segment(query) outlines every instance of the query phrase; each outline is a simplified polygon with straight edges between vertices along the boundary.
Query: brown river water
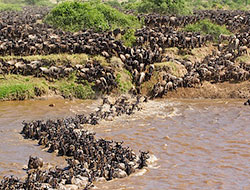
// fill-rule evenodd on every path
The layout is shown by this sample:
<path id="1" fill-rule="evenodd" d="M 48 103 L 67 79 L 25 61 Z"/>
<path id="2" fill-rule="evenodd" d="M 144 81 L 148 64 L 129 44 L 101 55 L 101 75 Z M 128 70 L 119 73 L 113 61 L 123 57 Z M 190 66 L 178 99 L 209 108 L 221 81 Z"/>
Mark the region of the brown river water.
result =
<path id="1" fill-rule="evenodd" d="M 142 190 L 183 189 L 207 189 L 250 190 L 250 106 L 243 106 L 243 100 L 165 100 L 152 101 L 144 105 L 142 111 L 130 116 L 122 116 L 112 121 L 103 121 L 99 126 L 87 126 L 88 129 L 96 132 L 98 137 L 120 141 L 124 140 L 124 145 L 129 146 L 138 153 L 141 150 L 148 150 L 151 155 L 151 162 L 148 168 L 142 170 L 126 178 L 113 180 L 109 182 L 95 182 L 97 189 L 125 189 Z M 30 155 L 42 157 L 44 161 L 53 165 L 63 166 L 65 163 L 64 159 L 53 154 L 48 153 L 38 146 L 36 141 L 28 140 L 24 139 L 20 134 L 22 127 L 22 121 L 27 120 L 55 118 L 60 118 L 79 113 L 87 113 L 94 109 L 99 105 L 100 101 L 83 101 L 49 100 L 43 101 L 37 100 L 35 101 L 7 102 L 0 102 L 0 180 L 3 176 L 12 174 L 21 177 L 25 175 L 24 167 L 27 162 Z M 49 107 L 49 103 L 55 103 L 56 107 Z"/>

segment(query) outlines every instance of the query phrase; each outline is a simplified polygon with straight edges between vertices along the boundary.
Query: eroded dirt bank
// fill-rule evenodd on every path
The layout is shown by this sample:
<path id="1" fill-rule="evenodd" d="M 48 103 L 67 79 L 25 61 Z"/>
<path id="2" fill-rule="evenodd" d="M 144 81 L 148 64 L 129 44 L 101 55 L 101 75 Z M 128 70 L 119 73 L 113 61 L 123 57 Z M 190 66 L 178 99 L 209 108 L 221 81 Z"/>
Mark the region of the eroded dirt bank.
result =
<path id="1" fill-rule="evenodd" d="M 250 97 L 250 81 L 245 81 L 247 82 L 237 83 L 231 83 L 227 82 L 215 84 L 212 84 L 208 82 L 205 82 L 202 86 L 194 88 L 178 88 L 177 91 L 172 91 L 168 93 L 165 97 L 168 98 L 175 98 L 179 99 L 184 98 L 190 98 L 211 99 L 246 99 Z"/>

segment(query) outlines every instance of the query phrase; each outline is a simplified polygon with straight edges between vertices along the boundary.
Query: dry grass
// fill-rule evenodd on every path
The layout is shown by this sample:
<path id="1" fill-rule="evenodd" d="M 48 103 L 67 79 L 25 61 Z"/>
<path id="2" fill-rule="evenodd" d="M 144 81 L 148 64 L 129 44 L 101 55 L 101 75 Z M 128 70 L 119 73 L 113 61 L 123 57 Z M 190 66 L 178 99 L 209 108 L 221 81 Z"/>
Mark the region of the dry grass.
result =
<path id="1" fill-rule="evenodd" d="M 103 65 L 107 65 L 107 61 L 104 57 L 100 56 L 93 56 L 85 54 L 68 54 L 64 53 L 66 54 L 60 54 L 42 55 L 24 56 L 0 56 L 0 59 L 7 60 L 18 59 L 22 59 L 30 61 L 46 59 L 45 60 L 53 61 L 58 65 L 69 62 L 73 65 L 80 64 L 86 64 L 87 61 L 93 59 L 99 60 Z"/>
<path id="2" fill-rule="evenodd" d="M 141 91 L 143 95 L 150 95 L 148 96 L 152 95 L 150 94 L 154 86 L 160 79 L 159 74 L 158 74 L 155 72 L 154 72 L 150 80 L 145 82 L 141 85 Z"/>
<path id="3" fill-rule="evenodd" d="M 100 62 L 101 65 L 105 67 L 106 66 L 110 66 L 110 64 L 105 57 L 98 55 L 96 56 L 94 56 L 93 59 Z"/>
<path id="4" fill-rule="evenodd" d="M 237 58 L 236 61 L 237 63 L 244 62 L 248 64 L 250 64 L 250 48 L 248 48 L 247 51 L 248 53 Z"/>
<path id="5" fill-rule="evenodd" d="M 183 65 L 180 65 L 176 63 L 172 62 L 163 62 L 161 63 L 156 63 L 155 66 L 157 71 L 158 68 L 162 69 L 160 68 L 165 68 L 165 70 L 169 72 L 169 73 L 178 77 L 183 77 L 187 72 L 187 71 Z"/>
<path id="6" fill-rule="evenodd" d="M 190 60 L 192 62 L 202 61 L 206 56 L 212 54 L 212 51 L 215 50 L 216 46 L 215 48 L 212 43 L 209 43 L 204 46 L 199 48 L 195 48 L 191 50 L 191 54 L 181 55 L 178 54 L 178 48 L 166 48 L 165 51 L 166 51 L 165 55 L 171 58 L 177 59 Z"/>

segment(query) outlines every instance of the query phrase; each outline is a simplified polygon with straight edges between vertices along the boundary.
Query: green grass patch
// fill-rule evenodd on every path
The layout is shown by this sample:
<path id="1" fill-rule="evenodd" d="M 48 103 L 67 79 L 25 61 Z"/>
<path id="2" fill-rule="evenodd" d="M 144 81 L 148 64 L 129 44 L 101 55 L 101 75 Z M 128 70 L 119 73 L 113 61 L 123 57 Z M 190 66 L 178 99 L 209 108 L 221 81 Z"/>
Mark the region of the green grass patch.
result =
<path id="1" fill-rule="evenodd" d="M 22 10 L 22 6 L 17 4 L 4 3 L 0 2 L 0 12 L 3 11 L 21 11 Z"/>
<path id="2" fill-rule="evenodd" d="M 248 0 L 208 0 L 187 0 L 188 3 L 192 9 L 199 9 L 203 10 L 214 9 L 219 9 L 236 10 L 249 10 L 250 8 L 250 1 Z"/>
<path id="3" fill-rule="evenodd" d="M 28 5 L 37 6 L 45 6 L 50 7 L 54 5 L 50 0 L 0 0 L 0 12 L 3 11 L 21 11 L 23 7 Z"/>
<path id="4" fill-rule="evenodd" d="M 128 92 L 133 86 L 132 81 L 132 77 L 130 73 L 130 72 L 125 69 L 124 69 L 120 71 L 116 74 L 116 80 L 118 87 L 118 92 L 122 94 L 124 93 L 128 93 Z"/>
<path id="5" fill-rule="evenodd" d="M 141 5 L 141 1 L 135 0 L 127 0 L 129 1 L 125 1 L 121 3 L 122 8 L 126 10 L 132 10 L 138 12 L 138 10 Z"/>
<path id="6" fill-rule="evenodd" d="M 48 91 L 48 86 L 46 83 L 45 79 L 39 79 L 27 76 L 27 77 L 16 75 L 6 75 L 6 79 L 0 76 L 0 100 L 19 100 L 30 99 L 35 97 L 39 94 L 41 93 L 41 95 L 47 91 Z"/>
<path id="7" fill-rule="evenodd" d="M 92 29 L 96 31 L 105 31 L 110 29 L 119 28 L 124 28 L 131 27 L 136 28 L 140 27 L 140 23 L 135 16 L 130 15 L 126 15 L 113 8 L 109 5 L 105 4 L 97 0 L 94 0 L 87 2 L 69 1 L 61 3 L 52 9 L 50 13 L 49 13 L 44 21 L 54 26 L 62 29 L 68 31 L 78 31 L 84 29 Z"/>
<path id="8" fill-rule="evenodd" d="M 6 79 L 0 74 L 0 100 L 21 100 L 30 99 L 51 93 L 55 93 L 64 97 L 65 98 L 91 99 L 95 98 L 95 93 L 92 89 L 93 84 L 91 84 L 86 81 L 80 84 L 76 83 L 76 77 L 73 73 L 69 78 L 55 81 L 56 82 L 51 82 L 47 81 L 43 78 L 36 78 L 31 76 L 11 75 L 6 75 Z"/>
<path id="9" fill-rule="evenodd" d="M 85 81 L 81 81 L 81 85 L 77 83 L 77 78 L 74 72 L 68 78 L 55 81 L 55 82 L 48 84 L 50 85 L 50 89 L 52 89 L 56 91 L 65 98 L 70 98 L 87 99 L 91 99 L 95 98 L 95 92 L 92 88 L 94 84 L 90 84 L 89 82 Z"/>
<path id="10" fill-rule="evenodd" d="M 122 9 L 122 7 L 121 3 L 117 0 L 111 0 L 107 1 L 104 3 L 114 8 L 118 9 Z"/>
<path id="11" fill-rule="evenodd" d="M 208 34 L 213 36 L 215 40 L 218 40 L 220 34 L 224 34 L 229 35 L 232 33 L 228 30 L 227 29 L 225 25 L 220 26 L 220 25 L 212 23 L 209 19 L 204 19 L 194 24 L 190 24 L 186 26 L 185 25 L 184 31 L 191 32 L 200 32 L 202 34 Z"/>
<path id="12" fill-rule="evenodd" d="M 65 98 L 71 98 L 86 99 L 91 99 L 95 98 L 95 93 L 92 88 L 92 85 L 94 84 L 91 84 L 86 81 L 84 81 L 84 84 L 78 84 L 73 80 L 61 80 L 59 81 L 58 81 L 54 84 L 51 86 L 54 88 L 58 91 L 59 91 L 61 95 Z"/>
<path id="13" fill-rule="evenodd" d="M 49 0 L 23 0 L 23 1 L 26 5 L 30 5 L 35 6 L 33 5 L 40 6 L 47 6 L 47 7 L 55 5 Z"/>

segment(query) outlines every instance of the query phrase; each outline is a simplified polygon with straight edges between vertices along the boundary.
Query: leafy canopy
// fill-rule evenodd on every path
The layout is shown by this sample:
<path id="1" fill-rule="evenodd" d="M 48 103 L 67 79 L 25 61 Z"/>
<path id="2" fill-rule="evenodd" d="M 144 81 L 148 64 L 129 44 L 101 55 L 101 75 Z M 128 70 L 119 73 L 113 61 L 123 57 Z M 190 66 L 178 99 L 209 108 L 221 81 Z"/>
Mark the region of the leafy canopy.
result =
<path id="1" fill-rule="evenodd" d="M 109 5 L 102 3 L 96 0 L 94 1 L 85 2 L 69 1 L 61 3 L 53 9 L 46 18 L 45 21 L 50 24 L 61 29 L 69 31 L 78 31 L 84 29 L 93 29 L 96 31 L 105 31 L 111 29 L 117 28 L 117 27 L 121 28 L 125 28 L 132 27 L 136 28 L 140 27 L 140 23 L 137 18 L 131 15 L 126 15 L 113 8 Z"/>
<path id="2" fill-rule="evenodd" d="M 155 12 L 153 13 L 168 14 L 166 13 L 173 14 L 188 14 L 191 12 L 186 5 L 187 0 L 140 0 L 142 1 L 134 0 L 128 0 L 130 1 L 120 4 L 126 9 L 130 9 L 138 11 L 140 13 L 150 13 Z"/>

